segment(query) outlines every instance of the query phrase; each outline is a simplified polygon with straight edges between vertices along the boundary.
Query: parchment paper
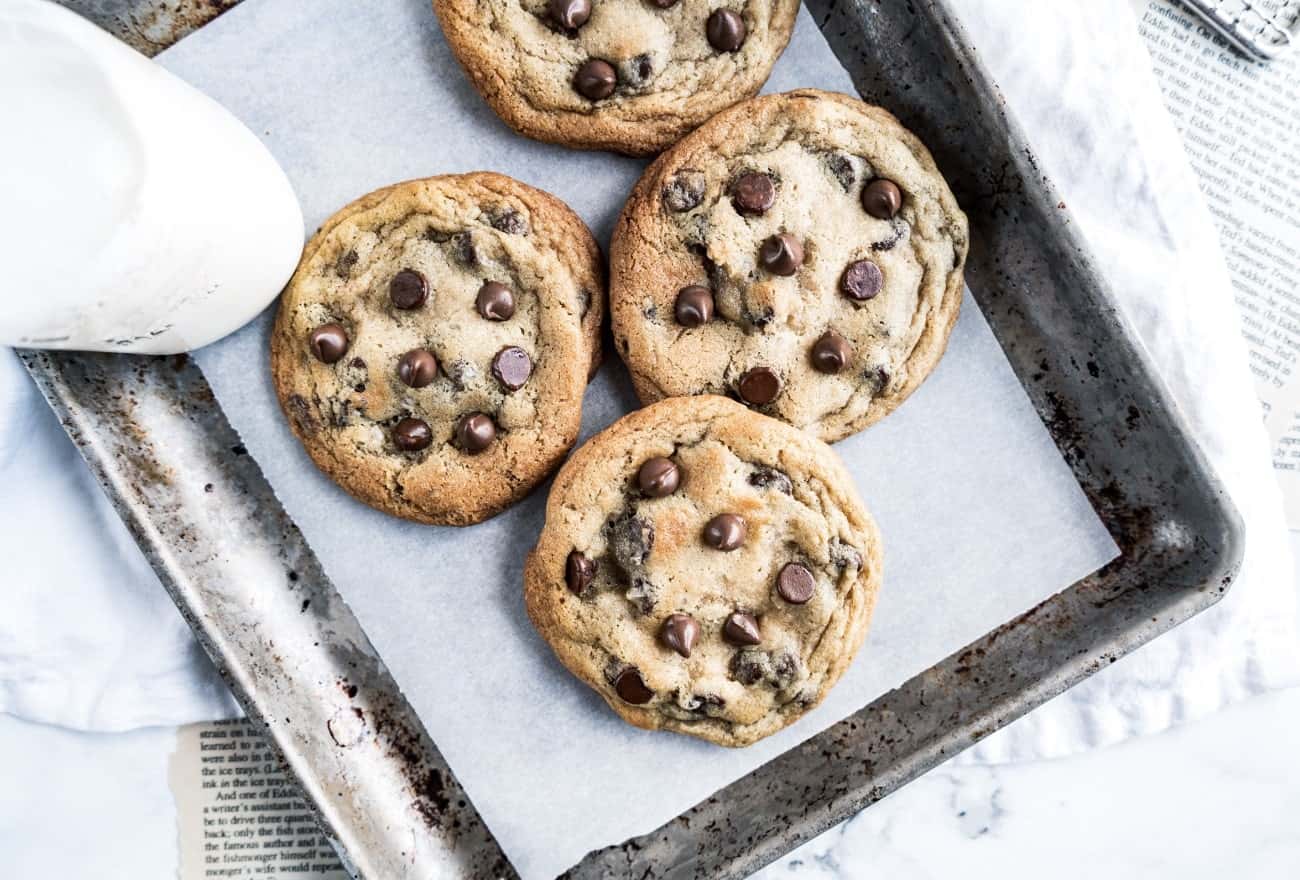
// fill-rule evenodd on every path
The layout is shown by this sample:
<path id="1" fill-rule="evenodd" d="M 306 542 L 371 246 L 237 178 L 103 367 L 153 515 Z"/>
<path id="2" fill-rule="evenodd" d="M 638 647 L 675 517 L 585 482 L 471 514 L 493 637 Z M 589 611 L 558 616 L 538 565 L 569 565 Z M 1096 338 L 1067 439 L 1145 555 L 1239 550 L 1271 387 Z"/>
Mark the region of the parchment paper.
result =
<path id="1" fill-rule="evenodd" d="M 649 830 L 1112 559 L 1117 552 L 1035 414 L 969 293 L 944 361 L 915 397 L 881 424 L 836 446 L 883 529 L 887 574 L 873 629 L 853 667 L 822 706 L 790 729 L 746 750 L 731 751 L 675 735 L 643 733 L 618 721 L 595 695 L 565 672 L 528 624 L 521 599 L 522 563 L 540 528 L 546 488 L 488 523 L 459 531 L 404 523 L 355 502 L 318 473 L 289 432 L 275 401 L 267 370 L 268 315 L 198 356 L 226 412 L 354 611 L 507 854 L 524 878 L 553 877 L 589 851 Z M 499 170 L 555 193 L 577 209 L 604 242 L 643 162 L 538 144 L 510 133 L 481 101 L 448 51 L 427 0 L 247 0 L 161 56 L 161 63 L 219 99 L 261 135 L 291 176 L 311 229 L 355 196 L 398 179 L 478 169 Z M 775 68 L 768 91 L 813 85 L 852 93 L 851 85 L 808 15 L 802 12 L 792 44 Z M 613 353 L 586 395 L 584 438 L 637 405 Z"/>

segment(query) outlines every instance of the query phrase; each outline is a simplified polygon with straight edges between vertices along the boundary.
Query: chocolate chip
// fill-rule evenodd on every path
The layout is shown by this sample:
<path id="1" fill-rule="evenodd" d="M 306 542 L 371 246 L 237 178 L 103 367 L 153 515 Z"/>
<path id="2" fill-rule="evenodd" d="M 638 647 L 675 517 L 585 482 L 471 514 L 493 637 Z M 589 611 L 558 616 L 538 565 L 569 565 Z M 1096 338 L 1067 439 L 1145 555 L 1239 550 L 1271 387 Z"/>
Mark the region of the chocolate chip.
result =
<path id="1" fill-rule="evenodd" d="M 648 0 L 654 6 L 661 9 L 666 9 L 670 8 L 676 4 L 679 0 Z"/>
<path id="2" fill-rule="evenodd" d="M 723 625 L 723 638 L 732 644 L 742 646 L 749 646 L 758 645 L 761 641 L 760 625 L 756 617 L 748 613 L 737 611 L 728 616 Z"/>
<path id="3" fill-rule="evenodd" d="M 878 295 L 883 286 L 883 274 L 876 264 L 868 260 L 859 260 L 850 264 L 845 270 L 840 281 L 840 290 L 843 295 L 855 301 L 867 301 Z"/>
<path id="4" fill-rule="evenodd" d="M 787 475 L 774 469 L 760 466 L 756 466 L 753 472 L 749 476 L 748 481 L 752 486 L 762 489 L 774 488 L 783 494 L 791 495 L 793 490 L 792 483 Z"/>
<path id="5" fill-rule="evenodd" d="M 901 208 L 902 202 L 902 193 L 898 186 L 891 181 L 883 178 L 874 179 L 863 189 L 861 199 L 864 210 L 870 215 L 879 219 L 892 220 Z"/>
<path id="6" fill-rule="evenodd" d="M 794 275 L 805 259 L 802 244 L 790 233 L 781 233 L 767 238 L 760 247 L 759 260 L 763 267 L 773 274 L 781 276 L 789 276 Z"/>
<path id="7" fill-rule="evenodd" d="M 429 425 L 422 420 L 414 418 L 404 418 L 395 425 L 392 434 L 394 443 L 400 450 L 409 452 L 421 450 L 429 446 L 432 440 L 432 435 Z"/>
<path id="8" fill-rule="evenodd" d="M 742 375 L 738 383 L 737 389 L 740 397 L 746 403 L 753 405 L 764 405 L 774 401 L 780 392 L 780 381 L 775 372 L 767 367 L 755 367 Z"/>
<path id="9" fill-rule="evenodd" d="M 401 270 L 390 280 L 389 291 L 391 301 L 396 308 L 404 310 L 414 309 L 423 305 L 427 299 L 428 289 L 427 280 L 423 274 L 415 270 L 407 268 Z"/>
<path id="10" fill-rule="evenodd" d="M 647 560 L 653 549 L 655 537 L 653 523 L 630 512 L 608 522 L 606 533 L 611 552 L 619 566 L 629 577 L 634 577 Z"/>
<path id="11" fill-rule="evenodd" d="M 489 216 L 489 224 L 496 230 L 512 235 L 526 235 L 530 229 L 528 223 L 518 211 L 510 208 L 506 208 Z"/>
<path id="12" fill-rule="evenodd" d="M 510 288 L 505 285 L 495 281 L 488 281 L 482 285 L 476 299 L 476 307 L 480 315 L 484 318 L 491 321 L 504 321 L 512 317 L 515 311 L 515 302 L 514 295 Z"/>
<path id="13" fill-rule="evenodd" d="M 573 80 L 573 87 L 580 95 L 594 101 L 608 97 L 614 92 L 617 82 L 617 73 L 612 65 L 602 59 L 589 59 L 577 71 Z"/>
<path id="14" fill-rule="evenodd" d="M 315 357 L 323 363 L 330 364 L 335 363 L 343 357 L 350 344 L 346 330 L 338 323 L 328 323 L 318 327 L 310 333 L 309 342 L 310 348 Z"/>
<path id="15" fill-rule="evenodd" d="M 747 34 L 747 27 L 742 16 L 732 10 L 720 9 L 714 11 L 706 21 L 706 33 L 709 43 L 717 50 L 727 52 L 737 52 L 744 44 Z"/>
<path id="16" fill-rule="evenodd" d="M 828 330 L 816 341 L 812 349 L 811 358 L 814 367 L 820 372 L 827 374 L 835 374 L 840 372 L 845 368 L 852 356 L 852 348 L 846 340 L 834 331 Z"/>
<path id="17" fill-rule="evenodd" d="M 567 31 L 574 32 L 587 22 L 590 16 L 592 8 L 591 0 L 550 0 L 548 7 L 549 16 L 555 24 Z"/>
<path id="18" fill-rule="evenodd" d="M 739 515 L 728 513 L 724 513 L 715 516 L 706 523 L 703 533 L 703 538 L 706 544 L 716 549 L 724 551 L 732 551 L 742 546 L 746 538 L 747 528 L 745 520 Z"/>
<path id="19" fill-rule="evenodd" d="M 620 698 L 626 702 L 638 705 L 647 703 L 654 697 L 654 693 L 647 687 L 638 670 L 634 667 L 629 667 L 620 673 L 614 683 L 615 690 Z"/>
<path id="20" fill-rule="evenodd" d="M 661 195 L 666 206 L 672 211 L 678 213 L 688 211 L 696 207 L 702 202 L 706 187 L 706 180 L 703 172 L 693 169 L 682 169 L 664 187 Z"/>
<path id="21" fill-rule="evenodd" d="M 664 644 L 685 658 L 689 658 L 693 648 L 698 639 L 700 631 L 699 624 L 689 614 L 675 613 L 665 619 L 660 630 L 660 637 Z"/>
<path id="22" fill-rule="evenodd" d="M 644 462 L 638 470 L 637 479 L 638 488 L 645 496 L 654 498 L 665 497 L 676 491 L 680 483 L 680 470 L 674 462 L 665 457 L 655 457 Z"/>
<path id="23" fill-rule="evenodd" d="M 533 364 L 527 353 L 519 347 L 510 346 L 500 350 L 494 357 L 492 363 L 492 372 L 494 376 L 502 386 L 511 391 L 517 390 L 523 386 L 531 375 Z"/>
<path id="24" fill-rule="evenodd" d="M 496 427 L 491 418 L 483 413 L 479 412 L 465 415 L 458 421 L 455 431 L 458 442 L 461 448 L 468 453 L 473 454 L 481 452 L 490 446 L 496 438 Z"/>
<path id="25" fill-rule="evenodd" d="M 366 369 L 366 363 L 361 357 L 354 357 L 350 363 L 351 367 L 362 370 Z"/>
<path id="26" fill-rule="evenodd" d="M 438 369 L 438 364 L 434 355 L 425 349 L 415 349 L 404 354 L 398 363 L 397 372 L 399 379 L 408 386 L 414 388 L 422 388 L 433 382 L 437 375 Z"/>
<path id="27" fill-rule="evenodd" d="M 816 584 L 813 574 L 807 567 L 798 563 L 788 563 L 780 571 L 777 578 L 777 593 L 786 601 L 792 604 L 801 605 L 807 603 L 814 595 Z"/>
<path id="28" fill-rule="evenodd" d="M 868 371 L 867 378 L 872 378 L 876 385 L 876 393 L 883 393 L 887 388 L 890 381 L 890 373 L 884 366 L 875 368 L 875 371 Z"/>
<path id="29" fill-rule="evenodd" d="M 567 556 L 565 571 L 565 578 L 568 589 L 576 595 L 581 596 L 593 582 L 598 566 L 597 562 L 574 550 Z"/>
<path id="30" fill-rule="evenodd" d="M 714 297 L 709 289 L 700 285 L 691 285 L 680 289 L 675 302 L 674 317 L 679 325 L 689 328 L 697 327 L 712 320 L 714 312 Z"/>
<path id="31" fill-rule="evenodd" d="M 824 161 L 828 170 L 845 192 L 849 192 L 856 181 L 856 171 L 850 159 L 841 153 L 835 152 L 825 154 Z"/>
<path id="32" fill-rule="evenodd" d="M 771 208 L 775 200 L 775 187 L 770 176 L 756 172 L 749 172 L 742 175 L 735 180 L 731 188 L 733 205 L 739 213 L 751 215 L 761 215 Z"/>

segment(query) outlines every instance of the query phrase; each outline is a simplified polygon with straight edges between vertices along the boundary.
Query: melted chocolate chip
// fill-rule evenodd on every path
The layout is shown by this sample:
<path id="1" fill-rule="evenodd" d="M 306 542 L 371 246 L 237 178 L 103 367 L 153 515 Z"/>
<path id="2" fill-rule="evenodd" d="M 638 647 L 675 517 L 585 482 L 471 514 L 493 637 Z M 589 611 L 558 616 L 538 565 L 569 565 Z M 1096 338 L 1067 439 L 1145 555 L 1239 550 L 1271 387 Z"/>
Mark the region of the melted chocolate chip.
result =
<path id="1" fill-rule="evenodd" d="M 389 293 L 391 301 L 396 308 L 404 310 L 409 310 L 417 308 L 423 305 L 427 299 L 428 289 L 427 281 L 424 275 L 416 270 L 406 268 L 401 270 L 390 280 Z"/>
<path id="2" fill-rule="evenodd" d="M 815 578 L 810 570 L 805 566 L 799 563 L 788 563 L 780 571 L 777 578 L 777 591 L 781 598 L 792 604 L 801 605 L 806 603 L 814 596 L 816 585 Z"/>
<path id="3" fill-rule="evenodd" d="M 909 230 L 905 221 L 895 219 L 892 224 L 890 237 L 874 242 L 870 246 L 873 252 L 886 252 L 891 250 L 901 242 Z"/>
<path id="4" fill-rule="evenodd" d="M 489 216 L 489 223 L 494 229 L 510 235 L 526 235 L 529 231 L 528 221 L 517 211 L 511 208 L 505 208 Z"/>
<path id="5" fill-rule="evenodd" d="M 841 372 L 848 364 L 852 357 L 852 349 L 849 343 L 841 336 L 833 331 L 828 330 L 816 341 L 812 349 L 811 358 L 814 368 L 820 372 L 827 374 L 835 374 Z"/>
<path id="6" fill-rule="evenodd" d="M 598 566 L 597 562 L 574 550 L 568 556 L 566 560 L 565 575 L 566 584 L 569 590 L 576 595 L 580 596 L 584 593 L 594 580 Z"/>
<path id="7" fill-rule="evenodd" d="M 654 74 L 653 59 L 649 54 L 640 54 L 619 64 L 618 81 L 632 88 L 639 88 L 647 84 Z"/>
<path id="8" fill-rule="evenodd" d="M 619 697 L 626 702 L 637 705 L 648 703 L 654 697 L 654 693 L 646 685 L 638 670 L 634 667 L 628 667 L 619 674 L 614 683 L 615 690 Z"/>
<path id="9" fill-rule="evenodd" d="M 338 275 L 345 278 L 349 277 L 351 271 L 355 266 L 359 259 L 357 253 L 353 250 L 348 250 L 339 256 L 335 263 L 335 270 Z"/>
<path id="10" fill-rule="evenodd" d="M 761 215 L 770 209 L 774 203 L 776 194 L 773 182 L 769 175 L 756 172 L 749 172 L 742 175 L 735 180 L 731 188 L 733 206 L 740 213 L 750 215 Z"/>
<path id="11" fill-rule="evenodd" d="M 593 101 L 601 100 L 610 96 L 615 90 L 617 83 L 617 72 L 612 65 L 602 59 L 588 59 L 577 71 L 573 80 L 573 87 L 580 95 Z"/>
<path id="12" fill-rule="evenodd" d="M 689 658 L 700 633 L 700 628 L 696 620 L 687 614 L 675 613 L 665 619 L 660 630 L 660 637 L 664 644 L 685 658 Z"/>
<path id="13" fill-rule="evenodd" d="M 771 468 L 756 466 L 754 470 L 750 475 L 748 481 L 752 486 L 762 489 L 772 488 L 786 495 L 791 495 L 793 490 L 791 480 L 786 474 Z"/>
<path id="14" fill-rule="evenodd" d="M 743 650 L 735 653 L 730 661 L 730 671 L 733 679 L 746 686 L 753 686 L 764 680 L 771 671 L 771 658 L 766 652 L 751 650 Z"/>
<path id="15" fill-rule="evenodd" d="M 397 372 L 399 379 L 408 386 L 414 388 L 422 388 L 431 384 L 438 374 L 438 364 L 434 355 L 425 349 L 415 349 L 404 354 L 398 363 Z"/>
<path id="16" fill-rule="evenodd" d="M 676 491 L 679 486 L 681 474 L 677 465 L 666 457 L 655 457 L 644 462 L 639 469 L 637 475 L 637 485 L 641 493 L 647 497 L 656 498 L 664 497 Z"/>
<path id="17" fill-rule="evenodd" d="M 861 199 L 864 210 L 870 215 L 879 219 L 892 220 L 901 208 L 902 204 L 902 193 L 898 186 L 892 181 L 882 178 L 874 179 L 863 189 Z"/>
<path id="18" fill-rule="evenodd" d="M 310 437 L 317 433 L 320 427 L 311 407 L 305 399 L 299 395 L 293 394 L 287 400 L 290 417 L 299 435 Z"/>
<path id="19" fill-rule="evenodd" d="M 761 644 L 761 634 L 759 622 L 756 617 L 749 613 L 737 611 L 729 615 L 723 624 L 723 636 L 725 640 L 732 644 L 740 646 L 751 646 Z"/>
<path id="20" fill-rule="evenodd" d="M 693 694 L 685 702 L 684 708 L 693 713 L 705 715 L 716 714 L 725 708 L 727 702 L 722 697 L 712 694 Z"/>
<path id="21" fill-rule="evenodd" d="M 591 0 L 551 0 L 548 4 L 548 13 L 551 20 L 559 27 L 568 32 L 575 32 L 587 22 L 590 17 L 592 8 Z"/>
<path id="22" fill-rule="evenodd" d="M 349 346 L 350 342 L 346 330 L 338 323 L 327 323 L 313 330 L 309 338 L 309 345 L 312 352 L 317 359 L 323 363 L 330 364 L 335 363 L 343 357 Z"/>
<path id="23" fill-rule="evenodd" d="M 671 211 L 681 213 L 695 208 L 702 202 L 706 187 L 706 180 L 703 172 L 693 169 L 682 169 L 665 184 L 661 196 L 666 207 Z"/>
<path id="24" fill-rule="evenodd" d="M 695 328 L 710 321 L 714 313 L 714 297 L 709 289 L 700 285 L 691 285 L 681 289 L 677 295 L 674 307 L 674 318 L 679 325 L 689 328 Z"/>
<path id="25" fill-rule="evenodd" d="M 706 21 L 706 34 L 709 44 L 718 51 L 729 52 L 738 51 L 743 45 L 747 36 L 747 27 L 741 15 L 731 10 L 719 9 L 713 12 Z"/>
<path id="26" fill-rule="evenodd" d="M 853 547 L 835 539 L 830 546 L 830 555 L 832 563 L 838 568 L 842 569 L 850 567 L 860 568 L 862 564 L 861 554 Z"/>
<path id="27" fill-rule="evenodd" d="M 804 250 L 799 240 L 789 233 L 781 233 L 767 238 L 760 247 L 759 260 L 762 266 L 773 274 L 781 276 L 790 276 L 795 274 L 804 261 Z"/>
<path id="28" fill-rule="evenodd" d="M 838 152 L 830 152 L 825 154 L 824 161 L 827 169 L 846 193 L 850 191 L 856 181 L 856 172 L 850 158 Z"/>
<path id="29" fill-rule="evenodd" d="M 772 402 L 780 394 L 781 384 L 779 378 L 771 368 L 759 366 L 752 369 L 743 374 L 738 383 L 737 389 L 740 397 L 745 403 L 753 405 L 764 405 Z"/>
<path id="30" fill-rule="evenodd" d="M 467 453 L 474 454 L 481 452 L 489 447 L 496 438 L 496 427 L 489 415 L 479 412 L 465 415 L 458 421 L 455 431 L 457 440 L 461 448 Z"/>
<path id="31" fill-rule="evenodd" d="M 511 391 L 517 390 L 525 384 L 531 375 L 533 364 L 527 353 L 519 347 L 510 346 L 500 350 L 494 357 L 492 363 L 492 372 L 494 376 L 502 386 Z"/>
<path id="32" fill-rule="evenodd" d="M 845 269 L 840 282 L 840 290 L 843 295 L 855 301 L 867 301 L 878 295 L 883 287 L 883 274 L 876 264 L 868 260 L 859 260 L 852 263 Z"/>
<path id="33" fill-rule="evenodd" d="M 512 317 L 515 311 L 515 300 L 513 292 L 505 285 L 495 281 L 488 281 L 482 285 L 476 299 L 476 309 L 482 317 L 491 321 L 504 321 Z"/>
<path id="34" fill-rule="evenodd" d="M 398 449 L 409 452 L 421 450 L 429 446 L 432 441 L 432 435 L 429 425 L 422 420 L 414 418 L 404 418 L 395 425 L 392 434 L 393 440 Z"/>
<path id="35" fill-rule="evenodd" d="M 637 516 L 630 511 L 623 515 L 610 521 L 606 526 L 606 534 L 611 553 L 615 561 L 629 578 L 633 578 L 643 567 L 653 549 L 655 536 L 652 522 Z"/>
<path id="36" fill-rule="evenodd" d="M 775 656 L 772 661 L 772 674 L 771 683 L 777 688 L 782 690 L 793 684 L 800 671 L 800 663 L 794 655 L 787 653 L 782 653 Z"/>
<path id="37" fill-rule="evenodd" d="M 460 264 L 466 267 L 475 267 L 478 263 L 477 252 L 473 242 L 472 234 L 468 231 L 454 235 L 451 240 L 453 256 Z"/>
<path id="38" fill-rule="evenodd" d="M 742 546 L 746 538 L 747 528 L 745 520 L 739 515 L 728 513 L 724 513 L 715 516 L 706 523 L 703 533 L 704 542 L 709 546 L 722 551 L 733 551 Z"/>
<path id="39" fill-rule="evenodd" d="M 636 577 L 629 588 L 625 592 L 625 597 L 641 615 L 648 615 L 654 612 L 657 599 L 657 590 L 647 577 Z"/>

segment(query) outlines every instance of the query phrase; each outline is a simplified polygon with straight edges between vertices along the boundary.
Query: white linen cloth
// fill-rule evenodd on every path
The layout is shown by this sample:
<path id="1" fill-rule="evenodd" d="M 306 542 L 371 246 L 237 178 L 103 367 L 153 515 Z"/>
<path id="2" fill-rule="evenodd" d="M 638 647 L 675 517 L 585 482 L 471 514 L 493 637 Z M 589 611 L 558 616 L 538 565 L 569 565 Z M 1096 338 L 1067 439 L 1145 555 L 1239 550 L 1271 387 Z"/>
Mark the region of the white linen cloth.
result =
<path id="1" fill-rule="evenodd" d="M 1019 2 L 965 0 L 960 5 L 971 35 L 1099 258 L 1119 298 L 1240 509 L 1249 531 L 1246 565 L 1236 587 L 1220 605 L 981 744 L 968 760 L 1007 760 L 1067 754 L 1156 730 L 1215 710 L 1230 701 L 1300 679 L 1290 561 L 1281 508 L 1215 231 L 1163 104 L 1126 0 Z M 16 578 L 0 622 L 0 710 L 39 721 L 98 731 L 228 716 L 236 710 L 185 632 L 183 623 L 37 395 L 8 354 L 0 360 L 0 549 Z"/>

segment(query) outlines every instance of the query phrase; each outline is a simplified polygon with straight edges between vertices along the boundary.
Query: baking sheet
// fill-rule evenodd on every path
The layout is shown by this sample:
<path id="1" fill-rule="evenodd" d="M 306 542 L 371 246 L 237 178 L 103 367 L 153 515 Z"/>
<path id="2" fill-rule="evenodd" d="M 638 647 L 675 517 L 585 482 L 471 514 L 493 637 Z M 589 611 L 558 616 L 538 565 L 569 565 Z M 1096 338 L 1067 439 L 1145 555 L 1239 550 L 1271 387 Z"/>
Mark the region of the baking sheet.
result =
<path id="1" fill-rule="evenodd" d="M 540 529 L 546 489 L 488 523 L 459 531 L 404 523 L 356 503 L 315 470 L 279 414 L 267 370 L 268 315 L 197 356 L 225 411 L 357 616 L 505 851 L 525 879 L 554 876 L 591 850 L 649 830 L 1115 557 L 1117 552 L 1034 412 L 969 293 L 946 356 L 924 388 L 883 424 L 837 445 L 885 535 L 886 577 L 872 633 L 853 667 L 823 705 L 789 730 L 744 751 L 730 751 L 674 735 L 642 733 L 619 722 L 597 697 L 565 672 L 528 625 L 521 598 L 522 561 Z M 565 198 L 605 241 L 643 162 L 538 144 L 513 135 L 480 100 L 446 48 L 427 0 L 247 1 L 160 56 L 161 63 L 219 99 L 261 135 L 290 174 L 311 229 L 362 192 L 403 178 L 487 168 L 507 173 Z M 810 86 L 853 92 L 807 12 L 801 12 L 794 39 L 774 71 L 768 91 Z M 637 405 L 621 367 L 612 355 L 585 398 L 584 437 Z"/>

